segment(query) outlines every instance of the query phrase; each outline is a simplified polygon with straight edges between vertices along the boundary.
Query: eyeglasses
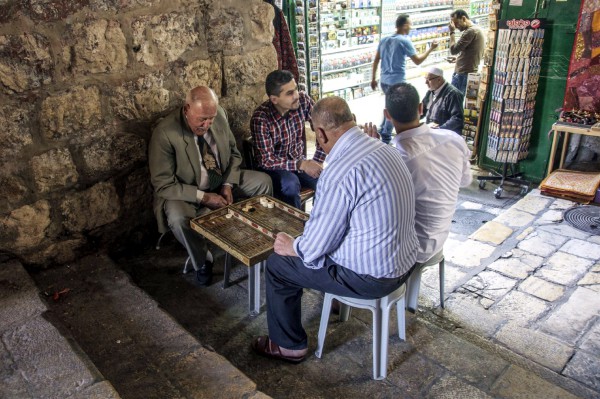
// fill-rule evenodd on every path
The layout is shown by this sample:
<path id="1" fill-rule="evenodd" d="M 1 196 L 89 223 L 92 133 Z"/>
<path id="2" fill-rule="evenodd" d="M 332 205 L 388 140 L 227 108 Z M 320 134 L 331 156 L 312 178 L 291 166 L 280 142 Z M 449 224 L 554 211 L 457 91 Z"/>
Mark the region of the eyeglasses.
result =
<path id="1" fill-rule="evenodd" d="M 425 81 L 431 81 L 442 77 L 438 76 L 435 76 L 433 77 L 425 77 Z"/>

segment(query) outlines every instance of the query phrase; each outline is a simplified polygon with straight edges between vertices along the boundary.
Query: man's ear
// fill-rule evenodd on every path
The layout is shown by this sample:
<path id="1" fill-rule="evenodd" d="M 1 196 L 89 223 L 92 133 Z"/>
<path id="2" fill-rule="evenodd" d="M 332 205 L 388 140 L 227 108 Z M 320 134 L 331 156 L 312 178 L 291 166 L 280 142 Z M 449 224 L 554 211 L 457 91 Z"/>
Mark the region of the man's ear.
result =
<path id="1" fill-rule="evenodd" d="M 422 115 L 423 113 L 423 104 L 424 103 L 420 102 L 418 108 L 419 115 Z"/>
<path id="2" fill-rule="evenodd" d="M 318 127 L 315 131 L 317 138 L 321 144 L 322 145 L 323 143 L 327 143 L 329 140 L 323 128 Z"/>
<path id="3" fill-rule="evenodd" d="M 269 99 L 273 104 L 277 104 L 278 102 L 279 97 L 274 95 L 270 95 L 269 98 Z"/>
<path id="4" fill-rule="evenodd" d="M 384 115 L 387 120 L 392 121 L 392 118 L 390 114 L 386 108 L 384 108 Z"/>

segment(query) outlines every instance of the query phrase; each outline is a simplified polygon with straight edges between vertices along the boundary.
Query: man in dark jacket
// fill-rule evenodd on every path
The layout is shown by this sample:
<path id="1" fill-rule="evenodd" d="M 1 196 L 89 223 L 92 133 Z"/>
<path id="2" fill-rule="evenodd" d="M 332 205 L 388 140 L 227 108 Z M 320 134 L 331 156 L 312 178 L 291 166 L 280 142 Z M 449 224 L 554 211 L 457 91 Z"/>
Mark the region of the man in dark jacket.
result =
<path id="1" fill-rule="evenodd" d="M 427 69 L 425 80 L 429 90 L 423 99 L 423 112 L 422 117 L 426 117 L 426 123 L 432 128 L 440 128 L 454 131 L 458 134 L 462 134 L 463 122 L 463 95 L 450 83 L 445 81 L 442 69 L 435 67 L 431 67 Z"/>

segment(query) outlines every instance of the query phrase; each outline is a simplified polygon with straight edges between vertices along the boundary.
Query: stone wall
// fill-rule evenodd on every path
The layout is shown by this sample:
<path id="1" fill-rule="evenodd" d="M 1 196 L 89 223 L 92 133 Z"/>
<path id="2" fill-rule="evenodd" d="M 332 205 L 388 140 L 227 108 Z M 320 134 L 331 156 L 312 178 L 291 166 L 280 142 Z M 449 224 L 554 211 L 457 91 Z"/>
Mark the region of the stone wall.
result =
<path id="1" fill-rule="evenodd" d="M 152 125 L 156 120 L 181 104 L 187 90 L 201 84 L 211 86 L 221 98 L 221 103 L 228 112 L 234 133 L 239 137 L 247 133 L 251 112 L 264 98 L 264 77 L 278 64 L 272 43 L 273 7 L 261 0 L 55 0 L 0 0 L 0 126 L 0 258 L 15 257 L 30 265 L 45 265 L 68 262 L 85 253 L 116 244 L 133 246 L 156 234 L 156 225 L 151 211 L 152 193 L 147 166 L 147 147 Z"/>

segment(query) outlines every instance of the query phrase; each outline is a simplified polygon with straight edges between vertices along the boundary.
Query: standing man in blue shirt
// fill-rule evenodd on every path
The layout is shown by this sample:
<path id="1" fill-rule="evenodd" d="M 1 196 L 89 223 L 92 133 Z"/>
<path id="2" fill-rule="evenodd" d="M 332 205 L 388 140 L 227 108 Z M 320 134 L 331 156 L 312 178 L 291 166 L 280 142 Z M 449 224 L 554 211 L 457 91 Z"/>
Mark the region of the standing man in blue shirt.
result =
<path id="1" fill-rule="evenodd" d="M 301 301 L 304 287 L 350 297 L 374 299 L 387 295 L 401 286 L 408 277 L 415 263 L 418 246 L 414 221 L 414 191 L 410 174 L 399 153 L 396 149 L 370 137 L 357 126 L 347 103 L 339 97 L 327 97 L 316 103 L 311 114 L 313 127 L 322 149 L 328 154 L 325 161 L 326 166 L 319 178 L 317 189 L 319 195 L 302 235 L 296 239 L 284 233 L 278 233 L 274 246 L 275 253 L 269 257 L 265 274 L 267 313 L 269 335 L 256 338 L 251 345 L 259 355 L 295 362 L 303 361 L 307 351 L 307 336 L 301 322 Z"/>
<path id="2" fill-rule="evenodd" d="M 408 35 L 412 26 L 408 14 L 400 14 L 396 20 L 396 33 L 381 40 L 378 47 L 373 64 L 371 87 L 375 91 L 378 83 L 376 77 L 378 67 L 381 61 L 381 88 L 385 95 L 391 85 L 398 83 L 406 82 L 406 57 L 410 58 L 416 65 L 420 65 L 438 45 L 437 41 L 432 41 L 430 46 L 423 54 L 417 54 L 413 43 Z M 387 144 L 391 141 L 391 134 L 393 126 L 390 121 L 384 118 L 379 132 L 381 136 L 382 141 Z"/>

